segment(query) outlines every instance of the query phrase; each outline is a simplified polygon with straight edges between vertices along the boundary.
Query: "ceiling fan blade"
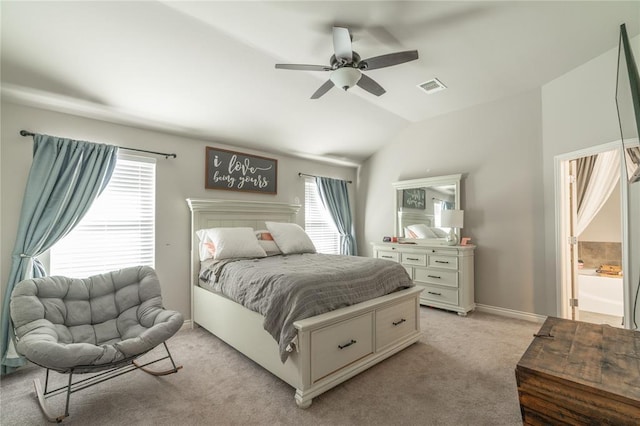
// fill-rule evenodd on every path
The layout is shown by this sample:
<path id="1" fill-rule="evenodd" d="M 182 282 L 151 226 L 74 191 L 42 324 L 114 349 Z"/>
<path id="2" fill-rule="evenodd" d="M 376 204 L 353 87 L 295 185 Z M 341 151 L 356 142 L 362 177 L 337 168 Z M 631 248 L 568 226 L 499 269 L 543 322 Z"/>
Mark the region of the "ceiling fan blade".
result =
<path id="1" fill-rule="evenodd" d="M 358 86 L 367 91 L 379 97 L 387 91 L 379 85 L 379 84 L 369 77 L 362 73 L 361 77 L 357 83 L 357 87 Z"/>
<path id="2" fill-rule="evenodd" d="M 333 69 L 329 66 L 316 65 L 294 64 L 276 64 L 275 67 L 277 69 L 298 70 L 307 71 L 329 71 Z"/>
<path id="3" fill-rule="evenodd" d="M 406 51 L 387 54 L 370 58 L 360 61 L 360 68 L 364 70 L 372 70 L 381 68 L 400 64 L 418 59 L 418 50 L 412 50 L 410 51 Z"/>
<path id="4" fill-rule="evenodd" d="M 333 27 L 333 40 L 334 52 L 336 59 L 345 61 L 349 64 L 352 60 L 352 50 L 351 39 L 348 28 L 338 27 Z"/>
<path id="5" fill-rule="evenodd" d="M 324 95 L 327 92 L 333 87 L 334 87 L 334 83 L 329 79 L 311 96 L 311 99 L 317 99 Z"/>

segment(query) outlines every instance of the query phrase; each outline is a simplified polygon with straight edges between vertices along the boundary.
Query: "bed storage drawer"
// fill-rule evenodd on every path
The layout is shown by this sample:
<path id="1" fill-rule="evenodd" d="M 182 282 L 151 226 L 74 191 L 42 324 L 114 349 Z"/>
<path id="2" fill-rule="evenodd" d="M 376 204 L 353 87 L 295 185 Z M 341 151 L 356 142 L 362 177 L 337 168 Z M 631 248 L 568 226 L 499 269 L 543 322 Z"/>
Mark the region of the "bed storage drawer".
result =
<path id="1" fill-rule="evenodd" d="M 404 301 L 395 305 L 381 309 L 376 312 L 376 351 L 392 343 L 417 331 L 416 322 L 416 301 L 414 299 Z"/>
<path id="2" fill-rule="evenodd" d="M 315 382 L 337 370 L 373 352 L 373 311 L 365 314 L 312 332 L 311 339 L 312 356 L 311 361 L 311 380 Z"/>
<path id="3" fill-rule="evenodd" d="M 424 289 L 420 297 L 422 299 L 440 302 L 444 302 L 450 304 L 458 305 L 458 290 L 449 288 L 440 287 L 436 286 L 424 285 Z"/>

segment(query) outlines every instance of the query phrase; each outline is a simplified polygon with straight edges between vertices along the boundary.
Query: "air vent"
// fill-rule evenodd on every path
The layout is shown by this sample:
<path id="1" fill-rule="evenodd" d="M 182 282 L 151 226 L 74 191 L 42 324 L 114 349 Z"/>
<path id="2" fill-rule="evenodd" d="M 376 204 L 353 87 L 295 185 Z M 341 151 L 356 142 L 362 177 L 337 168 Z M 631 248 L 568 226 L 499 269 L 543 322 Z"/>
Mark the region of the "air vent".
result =
<path id="1" fill-rule="evenodd" d="M 418 85 L 418 87 L 424 91 L 428 94 L 430 94 L 443 90 L 447 88 L 443 83 L 436 78 L 435 78 Z"/>

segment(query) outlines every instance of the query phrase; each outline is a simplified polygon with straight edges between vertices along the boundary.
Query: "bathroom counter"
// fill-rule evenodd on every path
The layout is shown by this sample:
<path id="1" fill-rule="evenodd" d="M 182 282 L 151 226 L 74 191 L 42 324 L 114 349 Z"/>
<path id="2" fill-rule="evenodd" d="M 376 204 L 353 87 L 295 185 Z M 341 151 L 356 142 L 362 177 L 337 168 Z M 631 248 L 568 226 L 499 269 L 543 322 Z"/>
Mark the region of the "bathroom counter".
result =
<path id="1" fill-rule="evenodd" d="M 622 279 L 622 275 L 616 275 L 602 274 L 597 272 L 596 273 L 597 269 L 583 268 L 579 268 L 578 271 L 578 275 L 587 276 L 592 276 L 610 278 L 615 278 Z"/>

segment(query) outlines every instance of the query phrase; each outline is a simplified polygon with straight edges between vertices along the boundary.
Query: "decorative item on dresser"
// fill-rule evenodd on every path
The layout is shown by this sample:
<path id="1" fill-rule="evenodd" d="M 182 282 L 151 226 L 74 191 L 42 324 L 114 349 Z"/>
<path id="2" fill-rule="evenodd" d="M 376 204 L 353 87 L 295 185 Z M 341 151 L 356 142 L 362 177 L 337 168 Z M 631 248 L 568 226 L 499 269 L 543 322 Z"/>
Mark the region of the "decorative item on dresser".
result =
<path id="1" fill-rule="evenodd" d="M 442 210 L 441 213 L 441 226 L 451 228 L 446 238 L 447 245 L 457 245 L 460 240 L 458 237 L 457 231 L 463 227 L 464 210 Z"/>
<path id="2" fill-rule="evenodd" d="M 420 304 L 457 312 L 461 316 L 466 316 L 468 312 L 475 309 L 474 294 L 474 245 L 459 246 L 430 245 L 425 243 L 414 244 L 390 243 L 372 243 L 374 257 L 392 260 L 401 263 L 405 268 L 415 284 L 423 290 L 420 296 Z"/>

